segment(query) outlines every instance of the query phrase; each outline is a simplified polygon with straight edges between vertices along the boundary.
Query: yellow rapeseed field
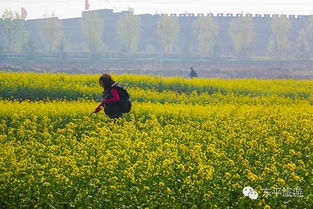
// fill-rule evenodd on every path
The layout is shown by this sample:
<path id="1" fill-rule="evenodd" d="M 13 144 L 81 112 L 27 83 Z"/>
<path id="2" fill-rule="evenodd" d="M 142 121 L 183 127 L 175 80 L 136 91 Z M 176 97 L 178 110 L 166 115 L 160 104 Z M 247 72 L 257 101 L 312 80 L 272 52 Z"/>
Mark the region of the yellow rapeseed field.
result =
<path id="1" fill-rule="evenodd" d="M 102 91 L 97 82 L 98 75 L 82 75 L 15 73 L 0 72 L 0 175 L 0 208 L 313 208 L 313 162 L 312 154 L 313 140 L 313 94 L 312 81 L 274 80 L 236 80 L 165 78 L 148 76 L 122 75 L 113 77 L 130 91 L 133 102 L 133 110 L 122 118 L 114 121 L 107 118 L 102 112 L 91 116 L 90 113 L 97 105 Z M 247 186 L 251 187 L 259 194 L 255 200 L 244 195 L 242 191 Z"/>

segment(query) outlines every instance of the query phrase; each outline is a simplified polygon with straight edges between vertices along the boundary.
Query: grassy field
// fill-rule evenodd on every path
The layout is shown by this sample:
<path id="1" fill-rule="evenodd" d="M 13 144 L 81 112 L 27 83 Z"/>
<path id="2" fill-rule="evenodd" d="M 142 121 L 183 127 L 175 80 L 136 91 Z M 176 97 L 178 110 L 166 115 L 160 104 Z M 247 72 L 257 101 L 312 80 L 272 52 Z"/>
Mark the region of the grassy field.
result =
<path id="1" fill-rule="evenodd" d="M 0 72 L 0 156 L 0 208 L 312 208 L 313 164 L 312 152 L 313 142 L 313 81 L 275 80 L 253 80 L 189 79 L 126 75 L 114 76 L 119 83 L 129 90 L 133 103 L 133 110 L 117 121 L 110 120 L 101 112 L 91 117 L 90 113 L 97 106 L 101 93 L 101 89 L 97 81 L 99 75 L 82 75 L 15 73 Z M 251 186 L 259 195 L 255 200 L 242 194 L 243 188 Z"/>

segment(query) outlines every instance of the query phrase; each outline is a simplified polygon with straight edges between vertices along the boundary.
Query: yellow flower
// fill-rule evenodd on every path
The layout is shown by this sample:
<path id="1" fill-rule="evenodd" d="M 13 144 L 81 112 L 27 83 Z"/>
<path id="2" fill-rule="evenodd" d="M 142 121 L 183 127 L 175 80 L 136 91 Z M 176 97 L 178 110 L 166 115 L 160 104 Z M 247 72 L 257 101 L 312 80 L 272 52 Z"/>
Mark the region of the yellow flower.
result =
<path id="1" fill-rule="evenodd" d="M 205 179 L 209 180 L 210 179 L 213 177 L 214 171 L 214 167 L 210 166 L 211 165 L 208 165 L 204 166 L 200 166 L 200 168 L 198 172 L 198 175 L 205 177 Z"/>
<path id="2" fill-rule="evenodd" d="M 313 145 L 311 130 L 313 107 L 310 103 L 313 97 L 312 81 L 301 81 L 283 80 L 277 81 L 202 79 L 190 80 L 179 78 L 163 78 L 159 77 L 122 75 L 117 78 L 125 82 L 134 102 L 132 112 L 119 121 L 111 121 L 103 114 L 88 116 L 97 103 L 90 98 L 96 98 L 101 89 L 97 88 L 97 75 L 85 75 L 6 73 L 0 71 L 0 92 L 14 96 L 32 95 L 39 98 L 47 96 L 67 96 L 67 100 L 27 101 L 0 100 L 0 166 L 2 170 L 0 174 L 0 194 L 6 199 L 5 185 L 11 189 L 9 193 L 18 197 L 18 192 L 36 186 L 34 193 L 25 194 L 25 205 L 31 204 L 29 195 L 40 196 L 40 192 L 46 191 L 45 196 L 57 208 L 62 207 L 60 199 L 69 197 L 62 193 L 56 197 L 54 192 L 63 191 L 69 194 L 75 193 L 74 184 L 89 184 L 76 193 L 78 200 L 90 196 L 90 187 L 99 187 L 99 195 L 109 197 L 117 197 L 119 193 L 127 192 L 131 202 L 138 202 L 136 194 L 143 192 L 143 199 L 148 203 L 158 197 L 165 198 L 159 200 L 171 202 L 173 208 L 178 207 L 175 202 L 181 192 L 188 191 L 196 199 L 207 198 L 217 198 L 212 208 L 227 208 L 220 198 L 225 197 L 225 190 L 219 195 L 214 195 L 207 186 L 217 187 L 221 179 L 233 190 L 241 191 L 244 178 L 257 191 L 263 190 L 256 181 L 272 183 L 285 189 L 287 182 L 282 176 L 286 174 L 290 184 L 300 183 L 310 176 L 310 162 L 302 161 Z M 259 198 L 255 206 L 269 209 L 265 198 Z M 174 178 L 184 186 L 171 188 L 167 182 Z M 127 199 L 119 196 L 116 200 L 116 207 L 127 204 Z M 242 195 L 238 200 L 239 204 L 248 199 Z M 43 197 L 35 204 L 42 205 L 45 201 Z M 303 190 L 307 190 L 310 184 L 303 184 Z M 133 190 L 126 191 L 130 183 Z M 299 208 L 306 206 L 301 200 Z M 195 206 L 196 202 L 192 201 L 190 207 Z M 87 99 L 77 99 L 85 95 Z"/>
<path id="3" fill-rule="evenodd" d="M 166 185 L 162 182 L 159 182 L 159 186 L 163 187 L 164 186 Z"/>
<path id="4" fill-rule="evenodd" d="M 229 165 L 234 166 L 235 165 L 234 161 L 230 159 L 231 160 L 228 160 Z"/>
<path id="5" fill-rule="evenodd" d="M 214 193 L 213 195 L 213 192 L 209 191 L 208 192 L 204 194 L 204 198 L 208 199 L 212 197 L 213 197 Z"/>
<path id="6" fill-rule="evenodd" d="M 296 170 L 297 167 L 296 166 L 294 163 L 289 163 L 288 162 L 287 167 L 290 171 L 292 171 Z"/>
<path id="7" fill-rule="evenodd" d="M 185 166 L 182 164 L 180 164 L 177 166 L 180 170 L 185 171 Z"/>
<path id="8" fill-rule="evenodd" d="M 293 156 L 294 155 L 297 153 L 292 149 L 290 149 L 289 152 L 289 154 Z"/>
<path id="9" fill-rule="evenodd" d="M 280 178 L 278 178 L 277 181 L 279 184 L 283 186 L 284 184 L 285 186 L 285 180 Z"/>
<path id="10" fill-rule="evenodd" d="M 110 182 L 118 180 L 118 177 L 114 176 L 112 177 L 108 180 Z"/>
<path id="11" fill-rule="evenodd" d="M 240 155 L 244 155 L 245 153 L 246 152 L 242 149 L 241 149 L 238 151 Z"/>
<path id="12" fill-rule="evenodd" d="M 291 178 L 298 182 L 301 182 L 302 180 L 302 178 L 301 177 L 296 175 L 293 173 L 291 174 Z"/>
<path id="13" fill-rule="evenodd" d="M 50 186 L 50 183 L 46 182 L 44 182 L 43 185 L 47 187 Z"/>
<path id="14" fill-rule="evenodd" d="M 58 170 L 56 168 L 52 168 L 49 170 L 51 174 L 55 174 L 54 175 L 58 173 Z"/>
<path id="15" fill-rule="evenodd" d="M 265 205 L 264 208 L 265 209 L 269 209 L 272 208 L 268 205 Z"/>
<path id="16" fill-rule="evenodd" d="M 167 159 L 163 161 L 163 166 L 165 166 L 165 167 L 169 165 L 171 162 L 171 161 Z"/>
<path id="17" fill-rule="evenodd" d="M 34 176 L 32 175 L 30 175 L 29 178 L 29 183 L 33 183 L 35 180 Z"/>
<path id="18" fill-rule="evenodd" d="M 230 179 L 232 175 L 228 172 L 225 173 L 225 177 L 228 181 Z"/>

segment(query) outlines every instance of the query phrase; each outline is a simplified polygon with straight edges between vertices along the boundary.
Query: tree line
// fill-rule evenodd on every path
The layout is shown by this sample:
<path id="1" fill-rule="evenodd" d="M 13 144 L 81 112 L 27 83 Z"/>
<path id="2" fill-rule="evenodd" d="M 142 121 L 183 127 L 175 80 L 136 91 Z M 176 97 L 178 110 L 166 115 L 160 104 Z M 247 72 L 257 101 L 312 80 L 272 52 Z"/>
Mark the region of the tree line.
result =
<path id="1" fill-rule="evenodd" d="M 292 22 L 287 16 L 281 15 L 274 15 L 271 20 L 271 35 L 267 44 L 267 56 L 274 58 L 282 58 L 286 57 L 293 44 L 294 56 L 300 59 L 309 59 L 313 54 L 313 15 L 306 20 L 305 26 L 298 31 L 296 43 L 289 42 L 289 34 L 292 27 Z M 0 52 L 19 53 L 33 53 L 37 50 L 34 46 L 34 40 L 30 39 L 30 34 L 26 27 L 26 20 L 18 13 L 6 9 L 1 15 L 0 24 L 1 31 L 0 44 Z M 213 16 L 198 16 L 192 23 L 192 33 L 196 36 L 197 42 L 196 46 L 191 53 L 193 57 L 215 57 L 222 56 L 217 53 L 217 40 L 221 31 L 221 27 L 218 21 Z M 241 58 L 246 58 L 250 57 L 252 44 L 256 41 L 255 21 L 253 17 L 245 16 L 232 18 L 229 23 L 227 32 L 232 44 L 234 51 L 234 56 Z M 174 55 L 179 54 L 179 34 L 181 31 L 181 25 L 178 17 L 174 16 L 161 15 L 158 19 L 156 25 L 156 31 L 160 47 L 158 50 L 153 46 L 147 46 L 146 53 L 159 53 L 165 55 Z M 69 42 L 64 35 L 60 19 L 56 17 L 54 13 L 52 13 L 40 21 L 38 32 L 44 44 L 44 53 L 53 54 L 67 54 L 70 50 Z M 118 18 L 116 27 L 116 31 L 123 53 L 130 55 L 135 55 L 140 53 L 139 44 L 141 38 L 142 26 L 142 21 L 139 15 L 128 12 Z M 86 12 L 82 15 L 80 27 L 86 43 L 88 53 L 93 55 L 105 53 L 107 49 L 107 45 L 103 39 L 104 29 L 104 19 L 96 13 Z"/>

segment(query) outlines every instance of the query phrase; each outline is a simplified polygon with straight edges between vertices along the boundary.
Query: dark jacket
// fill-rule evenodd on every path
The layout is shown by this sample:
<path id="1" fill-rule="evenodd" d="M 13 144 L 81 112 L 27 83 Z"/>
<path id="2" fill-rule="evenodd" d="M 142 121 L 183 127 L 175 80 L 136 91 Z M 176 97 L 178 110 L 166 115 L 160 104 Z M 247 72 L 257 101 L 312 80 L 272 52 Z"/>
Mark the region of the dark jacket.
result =
<path id="1" fill-rule="evenodd" d="M 197 72 L 196 74 L 196 70 L 195 72 L 193 68 L 191 68 L 191 70 L 190 75 L 189 73 L 190 78 L 198 77 Z"/>
<path id="2" fill-rule="evenodd" d="M 111 116 L 117 115 L 122 113 L 120 109 L 119 102 L 114 102 L 116 103 L 109 103 L 105 104 L 104 109 L 106 115 Z M 103 92 L 102 97 L 104 100 L 112 98 L 113 96 L 111 92 L 112 88 L 116 88 L 120 87 L 117 83 L 113 83 L 111 87 L 108 88 Z"/>

